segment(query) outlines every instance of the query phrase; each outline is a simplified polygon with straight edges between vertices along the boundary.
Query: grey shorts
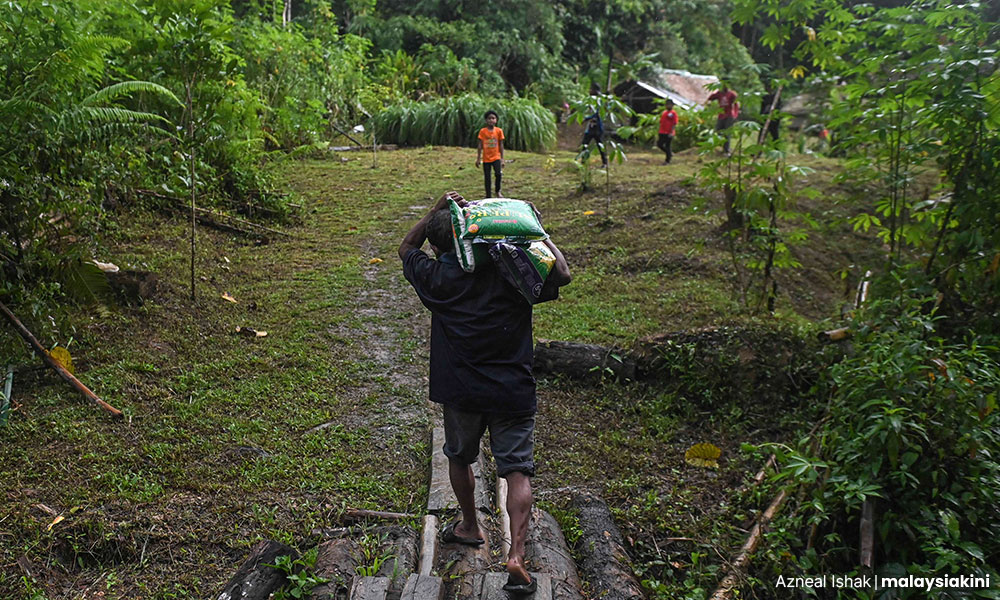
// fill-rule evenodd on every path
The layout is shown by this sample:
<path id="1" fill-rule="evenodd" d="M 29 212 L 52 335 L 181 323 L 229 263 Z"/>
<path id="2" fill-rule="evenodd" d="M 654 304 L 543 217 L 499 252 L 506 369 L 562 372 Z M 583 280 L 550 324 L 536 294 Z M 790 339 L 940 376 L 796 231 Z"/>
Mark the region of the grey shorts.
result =
<path id="1" fill-rule="evenodd" d="M 534 476 L 535 466 L 533 459 L 533 436 L 535 420 L 534 415 L 512 417 L 500 414 L 462 411 L 444 404 L 444 416 L 445 444 L 442 451 L 448 458 L 465 466 L 475 462 L 479 453 L 481 437 L 488 428 L 490 433 L 490 445 L 496 464 L 498 477 L 505 477 L 512 472 L 521 472 L 529 476 Z"/>

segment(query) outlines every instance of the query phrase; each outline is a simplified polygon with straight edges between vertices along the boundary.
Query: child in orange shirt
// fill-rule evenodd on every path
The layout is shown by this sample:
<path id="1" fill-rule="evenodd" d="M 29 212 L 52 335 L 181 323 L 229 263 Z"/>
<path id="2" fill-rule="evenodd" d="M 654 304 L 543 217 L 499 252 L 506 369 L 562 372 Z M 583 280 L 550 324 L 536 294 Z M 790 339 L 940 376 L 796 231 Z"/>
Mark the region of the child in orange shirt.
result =
<path id="1" fill-rule="evenodd" d="M 502 197 L 501 192 L 502 167 L 504 151 L 503 145 L 504 135 L 503 130 L 496 126 L 498 119 L 497 112 L 490 110 L 484 114 L 486 126 L 481 129 L 478 135 L 479 143 L 477 147 L 477 154 L 476 165 L 477 169 L 482 164 L 484 171 L 485 197 Z M 490 174 L 491 168 L 495 174 L 495 195 L 491 196 L 491 179 Z"/>

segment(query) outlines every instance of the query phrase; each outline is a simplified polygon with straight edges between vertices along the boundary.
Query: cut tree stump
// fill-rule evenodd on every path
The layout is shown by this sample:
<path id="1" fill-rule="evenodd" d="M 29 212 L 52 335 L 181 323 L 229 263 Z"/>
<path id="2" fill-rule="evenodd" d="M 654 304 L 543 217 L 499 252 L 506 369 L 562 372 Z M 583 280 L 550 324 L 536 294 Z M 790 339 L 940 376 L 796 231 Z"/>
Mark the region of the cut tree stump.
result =
<path id="1" fill-rule="evenodd" d="M 147 271 L 131 270 L 109 272 L 105 274 L 113 294 L 123 303 L 129 305 L 142 305 L 145 301 L 154 297 L 158 286 L 158 278 L 156 274 Z"/>
<path id="2" fill-rule="evenodd" d="M 634 576 L 621 534 L 614 522 L 607 504 L 598 496 L 587 493 L 580 493 L 573 497 L 572 505 L 578 511 L 582 534 L 578 542 L 578 548 L 582 557 L 580 565 L 591 586 L 594 596 L 606 600 L 642 600 L 644 596 L 641 586 Z"/>
<path id="3" fill-rule="evenodd" d="M 293 559 L 297 557 L 297 553 L 291 548 L 276 541 L 265 540 L 261 542 L 254 547 L 249 557 L 221 591 L 216 600 L 267 600 L 271 594 L 287 583 L 285 572 L 265 565 L 275 564 L 278 557 L 289 556 Z"/>
<path id="4" fill-rule="evenodd" d="M 581 583 L 576 566 L 559 525 L 553 516 L 545 511 L 533 507 L 529 524 L 525 558 L 528 564 L 540 573 L 546 574 L 551 578 L 552 596 L 553 600 L 582 600 Z"/>
<path id="5" fill-rule="evenodd" d="M 314 574 L 328 581 L 313 588 L 309 600 L 337 600 L 344 597 L 349 590 L 358 565 L 358 559 L 361 555 L 361 546 L 351 538 L 338 538 L 321 543 L 318 547 L 316 560 L 313 570 Z"/>
<path id="6" fill-rule="evenodd" d="M 625 350 L 580 343 L 538 339 L 534 353 L 534 369 L 536 373 L 563 374 L 574 378 L 596 380 L 610 375 L 620 380 L 636 380 L 636 363 Z"/>
<path id="7" fill-rule="evenodd" d="M 442 580 L 438 577 L 429 576 L 413 573 L 408 578 L 401 594 L 400 600 L 443 600 L 444 596 L 444 588 Z"/>

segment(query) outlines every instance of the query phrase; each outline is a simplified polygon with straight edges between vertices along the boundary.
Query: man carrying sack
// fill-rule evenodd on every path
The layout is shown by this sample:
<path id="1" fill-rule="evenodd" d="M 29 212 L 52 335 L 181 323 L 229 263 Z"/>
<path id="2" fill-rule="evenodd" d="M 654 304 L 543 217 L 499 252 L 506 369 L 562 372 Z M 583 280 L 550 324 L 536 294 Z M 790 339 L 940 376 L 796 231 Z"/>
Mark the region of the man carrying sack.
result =
<path id="1" fill-rule="evenodd" d="M 445 193 L 432 208 L 405 236 L 399 248 L 404 274 L 423 303 L 431 312 L 430 371 L 430 400 L 443 405 L 445 437 L 444 454 L 448 457 L 450 480 L 461 510 L 461 519 L 447 526 L 442 535 L 444 542 L 479 545 L 484 542 L 474 501 L 475 481 L 471 466 L 478 457 L 481 437 L 488 428 L 498 476 L 506 478 L 508 485 L 507 508 L 511 524 L 511 545 L 506 564 L 508 580 L 504 588 L 512 594 L 532 594 L 537 586 L 525 567 L 524 554 L 532 497 L 530 478 L 534 475 L 533 440 L 536 406 L 536 393 L 533 371 L 532 305 L 499 273 L 492 261 L 485 261 L 472 272 L 463 269 L 456 256 L 450 204 L 451 200 L 464 207 L 465 201 L 456 192 Z M 544 242 L 557 259 L 546 283 L 556 287 L 568 284 L 572 278 L 564 256 L 549 239 Z M 420 250 L 426 239 L 438 260 L 433 260 Z"/>

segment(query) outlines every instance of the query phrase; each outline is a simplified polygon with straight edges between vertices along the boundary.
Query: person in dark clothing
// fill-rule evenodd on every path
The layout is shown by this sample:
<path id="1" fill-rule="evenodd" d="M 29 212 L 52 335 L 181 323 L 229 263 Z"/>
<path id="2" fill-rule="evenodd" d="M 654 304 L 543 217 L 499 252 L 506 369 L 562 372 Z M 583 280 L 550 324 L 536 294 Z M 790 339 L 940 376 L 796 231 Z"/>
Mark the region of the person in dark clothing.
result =
<path id="1" fill-rule="evenodd" d="M 603 139 L 604 129 L 603 122 L 598 111 L 595 112 L 584 119 L 585 131 L 581 146 L 581 151 L 589 146 L 591 141 L 596 141 L 600 153 L 602 158 L 602 166 L 606 167 L 608 163 L 607 155 L 604 148 Z"/>
<path id="2" fill-rule="evenodd" d="M 441 535 L 444 542 L 479 545 L 486 541 L 479 526 L 474 497 L 475 481 L 471 466 L 478 456 L 481 437 L 488 428 L 498 475 L 508 482 L 507 508 L 511 524 L 511 545 L 507 560 L 508 582 L 503 588 L 514 594 L 531 594 L 538 585 L 526 570 L 524 554 L 532 497 L 530 478 L 534 475 L 533 440 L 536 406 L 535 381 L 533 376 L 532 307 L 500 274 L 491 262 L 479 266 L 475 272 L 464 272 L 455 256 L 449 200 L 465 205 L 461 196 L 450 191 L 406 234 L 398 250 L 405 276 L 426 308 L 431 311 L 429 399 L 443 405 L 445 436 L 444 454 L 449 458 L 449 477 L 461 510 L 461 520 L 448 526 Z M 556 290 L 569 283 L 571 278 L 564 256 L 550 240 L 545 241 L 557 260 L 545 285 Z M 420 250 L 426 238 L 438 260 L 433 260 Z"/>
<path id="3" fill-rule="evenodd" d="M 779 137 L 780 119 L 779 114 L 782 104 L 780 96 L 777 96 L 777 102 L 775 103 L 776 94 L 772 92 L 768 92 L 762 97 L 761 104 L 761 117 L 766 121 L 770 115 L 766 131 L 771 136 L 772 140 L 777 141 Z M 772 103 L 773 105 L 774 113 L 772 113 Z"/>
<path id="4" fill-rule="evenodd" d="M 718 101 L 720 110 L 716 123 L 716 131 L 725 134 L 723 153 L 730 154 L 730 134 L 728 130 L 733 126 L 739 115 L 739 102 L 737 101 L 738 95 L 734 90 L 729 89 L 727 84 L 723 83 L 720 89 L 709 95 L 707 99 L 710 102 L 714 100 Z"/>

